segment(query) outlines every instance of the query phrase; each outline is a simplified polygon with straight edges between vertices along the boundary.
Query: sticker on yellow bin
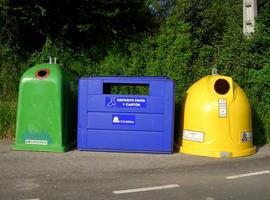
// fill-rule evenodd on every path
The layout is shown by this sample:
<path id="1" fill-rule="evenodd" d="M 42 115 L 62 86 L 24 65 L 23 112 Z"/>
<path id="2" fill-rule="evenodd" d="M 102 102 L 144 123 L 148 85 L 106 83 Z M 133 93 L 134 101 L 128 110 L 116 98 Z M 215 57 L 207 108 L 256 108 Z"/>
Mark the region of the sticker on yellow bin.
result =
<path id="1" fill-rule="evenodd" d="M 204 138 L 204 133 L 202 132 L 192 131 L 188 130 L 184 130 L 183 133 L 183 139 L 197 142 L 203 142 Z"/>
<path id="2" fill-rule="evenodd" d="M 252 141 L 252 132 L 242 132 L 241 135 L 241 141 L 243 142 L 247 142 Z"/>

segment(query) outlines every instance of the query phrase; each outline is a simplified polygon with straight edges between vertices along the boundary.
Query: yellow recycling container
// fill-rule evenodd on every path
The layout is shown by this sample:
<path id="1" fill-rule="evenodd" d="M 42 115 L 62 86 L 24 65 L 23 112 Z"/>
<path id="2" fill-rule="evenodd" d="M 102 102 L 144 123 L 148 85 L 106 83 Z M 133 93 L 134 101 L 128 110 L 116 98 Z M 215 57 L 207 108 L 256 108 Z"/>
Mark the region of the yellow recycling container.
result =
<path id="1" fill-rule="evenodd" d="M 253 144 L 252 139 L 251 110 L 248 100 L 243 90 L 229 77 L 219 75 L 214 73 L 201 79 L 191 86 L 187 92 L 183 103 L 180 132 L 181 131 L 182 140 L 180 144 L 180 152 L 189 154 L 213 157 L 234 157 L 245 156 L 253 154 L 256 152 L 256 148 Z"/>

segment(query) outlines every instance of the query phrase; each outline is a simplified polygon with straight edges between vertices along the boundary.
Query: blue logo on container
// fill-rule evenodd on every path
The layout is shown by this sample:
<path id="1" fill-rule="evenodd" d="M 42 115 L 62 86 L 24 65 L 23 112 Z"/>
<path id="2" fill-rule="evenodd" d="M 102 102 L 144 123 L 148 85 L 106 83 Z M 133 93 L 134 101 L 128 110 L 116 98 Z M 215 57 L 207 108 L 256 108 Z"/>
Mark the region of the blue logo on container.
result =
<path id="1" fill-rule="evenodd" d="M 112 124 L 119 125 L 135 125 L 135 115 L 112 115 Z"/>
<path id="2" fill-rule="evenodd" d="M 105 106 L 108 107 L 117 107 L 134 108 L 146 108 L 147 106 L 147 98 L 140 98 L 122 97 L 106 97 L 105 100 Z"/>

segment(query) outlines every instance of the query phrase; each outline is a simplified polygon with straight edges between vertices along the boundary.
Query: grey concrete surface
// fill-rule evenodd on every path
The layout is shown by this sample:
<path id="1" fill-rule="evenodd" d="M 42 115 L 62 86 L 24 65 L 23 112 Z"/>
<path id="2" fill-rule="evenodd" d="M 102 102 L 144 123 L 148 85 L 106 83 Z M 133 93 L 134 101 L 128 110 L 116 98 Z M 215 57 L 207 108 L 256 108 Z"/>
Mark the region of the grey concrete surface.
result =
<path id="1" fill-rule="evenodd" d="M 129 200 L 146 199 L 165 200 L 192 199 L 212 200 L 221 199 L 270 199 L 270 173 L 229 180 L 225 178 L 229 176 L 254 172 L 270 171 L 270 146 L 263 146 L 254 156 L 230 159 L 220 159 L 178 154 L 167 155 L 151 154 L 117 153 L 93 152 L 82 152 L 75 150 L 65 153 L 53 153 L 37 152 L 15 151 L 10 151 L 10 141 L 4 140 L 0 140 L 0 199 L 6 200 L 10 199 L 14 200 L 33 199 L 47 200 L 48 199 L 74 199 L 105 200 L 110 199 Z M 113 191 L 166 185 L 178 183 L 179 187 L 167 189 L 151 191 L 122 194 L 114 194 Z"/>

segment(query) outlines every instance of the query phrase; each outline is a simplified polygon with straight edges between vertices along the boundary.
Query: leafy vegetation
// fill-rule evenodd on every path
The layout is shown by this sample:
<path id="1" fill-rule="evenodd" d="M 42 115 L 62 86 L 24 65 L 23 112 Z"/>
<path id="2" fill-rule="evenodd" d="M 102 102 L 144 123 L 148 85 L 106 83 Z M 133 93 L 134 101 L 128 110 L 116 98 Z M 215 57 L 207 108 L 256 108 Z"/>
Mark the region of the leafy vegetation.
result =
<path id="1" fill-rule="evenodd" d="M 131 75 L 140 76 L 144 75 L 167 76 L 171 78 L 176 82 L 177 90 L 177 104 L 180 104 L 184 93 L 190 85 L 202 77 L 211 73 L 213 67 L 218 68 L 219 73 L 230 76 L 245 90 L 250 100 L 253 112 L 253 129 L 256 144 L 270 143 L 270 14 L 270 3 L 266 0 L 259 1 L 259 13 L 256 25 L 256 32 L 248 38 L 244 36 L 242 30 L 242 0 L 178 0 L 164 1 L 154 0 L 142 1 L 98 0 L 92 1 L 82 0 L 74 2 L 69 0 L 61 1 L 26 1 L 0 0 L 0 58 L 0 79 L 1 83 L 0 92 L 0 133 L 5 136 L 14 134 L 15 120 L 15 109 L 19 78 L 26 69 L 37 63 L 47 62 L 49 56 L 57 57 L 60 64 L 74 72 L 78 77 L 85 76 L 108 75 Z"/>

